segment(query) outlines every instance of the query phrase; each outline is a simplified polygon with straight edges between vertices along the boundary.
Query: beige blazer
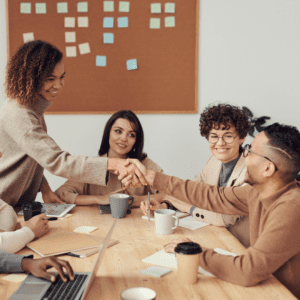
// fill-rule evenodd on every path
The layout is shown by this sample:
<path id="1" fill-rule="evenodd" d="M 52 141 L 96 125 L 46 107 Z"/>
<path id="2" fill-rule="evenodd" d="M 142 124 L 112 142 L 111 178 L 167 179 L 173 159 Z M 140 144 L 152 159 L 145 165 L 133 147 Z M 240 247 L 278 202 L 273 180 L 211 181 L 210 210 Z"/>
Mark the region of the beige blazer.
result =
<path id="1" fill-rule="evenodd" d="M 195 207 L 191 206 L 190 211 L 195 220 L 205 222 L 217 226 L 226 226 L 229 231 L 246 247 L 250 247 L 249 218 L 243 216 L 235 215 L 231 215 L 221 214 L 205 210 Z M 203 170 L 199 174 L 195 176 L 194 180 L 196 181 L 218 186 L 219 184 L 219 178 L 222 166 L 222 162 L 212 155 L 208 160 Z M 227 183 L 227 187 L 245 185 L 244 180 L 246 170 L 245 163 L 245 158 L 241 155 Z"/>

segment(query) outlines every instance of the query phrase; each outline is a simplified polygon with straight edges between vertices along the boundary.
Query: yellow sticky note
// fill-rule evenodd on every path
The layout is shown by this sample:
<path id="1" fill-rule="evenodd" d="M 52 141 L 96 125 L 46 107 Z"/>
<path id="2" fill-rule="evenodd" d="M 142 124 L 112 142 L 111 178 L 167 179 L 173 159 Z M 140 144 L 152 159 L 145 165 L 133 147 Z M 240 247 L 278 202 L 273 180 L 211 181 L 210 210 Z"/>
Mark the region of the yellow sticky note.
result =
<path id="1" fill-rule="evenodd" d="M 70 47 L 66 47 L 66 57 L 76 57 L 77 55 L 77 51 L 76 46 L 68 46 Z M 63 218 L 66 218 L 72 215 L 68 214 Z"/>
<path id="2" fill-rule="evenodd" d="M 78 45 L 79 49 L 79 51 L 81 55 L 90 53 L 91 52 L 90 49 L 89 43 L 83 43 Z"/>
<path id="3" fill-rule="evenodd" d="M 175 17 L 171 16 L 173 17 L 165 17 L 165 27 L 175 27 Z"/>
<path id="4" fill-rule="evenodd" d="M 75 43 L 76 41 L 76 33 L 74 32 L 65 32 L 65 42 L 68 43 Z"/>
<path id="5" fill-rule="evenodd" d="M 152 3 L 151 6 L 151 13 L 161 13 L 161 3 Z"/>
<path id="6" fill-rule="evenodd" d="M 78 27 L 88 27 L 88 17 L 78 17 Z"/>
<path id="7" fill-rule="evenodd" d="M 113 12 L 114 10 L 114 1 L 105 1 L 104 0 L 103 5 L 104 12 Z"/>
<path id="8" fill-rule="evenodd" d="M 64 26 L 67 28 L 74 28 L 75 26 L 75 17 L 65 17 L 64 20 Z"/>

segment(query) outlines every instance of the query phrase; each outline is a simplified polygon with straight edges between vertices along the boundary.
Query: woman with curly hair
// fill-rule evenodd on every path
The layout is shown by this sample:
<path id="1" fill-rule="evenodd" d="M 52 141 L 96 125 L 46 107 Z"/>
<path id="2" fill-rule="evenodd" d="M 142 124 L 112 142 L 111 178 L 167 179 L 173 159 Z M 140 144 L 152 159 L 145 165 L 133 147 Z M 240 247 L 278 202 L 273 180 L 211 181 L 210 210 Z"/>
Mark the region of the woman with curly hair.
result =
<path id="1" fill-rule="evenodd" d="M 129 168 L 124 167 L 126 161 L 114 158 L 75 156 L 63 151 L 48 134 L 44 117 L 44 113 L 51 104 L 57 97 L 59 92 L 64 84 L 65 73 L 64 64 L 62 59 L 63 55 L 55 46 L 43 41 L 37 40 L 23 44 L 11 58 L 7 66 L 6 87 L 7 100 L 0 109 L 0 150 L 2 154 L 0 169 L 0 198 L 12 206 L 18 206 L 34 200 L 40 190 L 45 203 L 64 203 L 50 188 L 43 174 L 44 168 L 55 175 L 74 180 L 93 184 L 106 185 L 106 178 L 107 170 L 117 171 L 123 173 L 141 173 L 130 164 Z M 137 177 L 135 184 L 138 184 Z"/>
<path id="2" fill-rule="evenodd" d="M 130 158 L 136 158 L 142 162 L 147 168 L 157 172 L 164 172 L 157 164 L 147 157 L 147 154 L 143 152 L 144 142 L 144 134 L 142 126 L 137 116 L 131 110 L 122 110 L 115 113 L 110 117 L 105 126 L 99 151 L 99 156 L 104 157 L 125 159 Z M 147 199 L 148 192 L 157 200 L 161 200 L 164 194 L 157 194 L 157 191 L 148 186 L 133 189 L 129 188 L 125 189 L 117 175 L 110 173 L 107 179 L 107 185 L 103 186 L 70 180 L 67 181 L 60 187 L 56 191 L 60 198 L 67 203 L 79 205 L 88 205 L 99 204 L 101 208 L 104 212 L 106 207 L 101 205 L 109 205 L 109 200 L 108 195 L 117 191 L 127 193 L 134 196 L 134 203 L 132 207 L 140 207 L 140 202 Z"/>
<path id="3" fill-rule="evenodd" d="M 207 139 L 212 155 L 208 160 L 203 170 L 193 180 L 223 187 L 238 186 L 243 185 L 246 170 L 245 163 L 245 159 L 242 154 L 242 145 L 251 126 L 247 115 L 241 108 L 227 104 L 220 104 L 205 108 L 200 117 L 200 134 Z M 220 214 L 191 206 L 171 196 L 165 196 L 164 201 L 168 200 L 173 205 L 181 211 L 190 212 L 196 220 L 219 226 L 226 226 L 231 233 L 246 247 L 250 246 L 249 225 L 249 218 L 236 215 L 228 215 Z M 153 206 L 151 209 L 167 208 L 167 204 L 163 204 L 153 201 Z M 146 213 L 148 206 L 146 202 L 141 203 L 142 212 Z"/>

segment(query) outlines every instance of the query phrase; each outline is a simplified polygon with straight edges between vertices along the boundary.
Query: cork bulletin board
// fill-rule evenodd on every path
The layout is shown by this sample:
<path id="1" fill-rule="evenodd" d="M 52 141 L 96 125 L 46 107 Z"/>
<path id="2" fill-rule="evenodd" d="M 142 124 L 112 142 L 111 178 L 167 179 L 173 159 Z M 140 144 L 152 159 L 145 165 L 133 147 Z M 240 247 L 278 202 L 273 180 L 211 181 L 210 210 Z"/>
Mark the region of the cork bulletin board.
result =
<path id="1" fill-rule="evenodd" d="M 198 81 L 198 0 L 142 0 L 114 1 L 92 0 L 87 1 L 63 0 L 59 1 L 49 0 L 34 1 L 30 0 L 6 0 L 7 16 L 8 56 L 12 55 L 24 42 L 34 39 L 44 40 L 53 44 L 63 52 L 66 75 L 64 87 L 46 113 L 53 114 L 109 114 L 122 109 L 130 109 L 137 113 L 197 113 Z"/>

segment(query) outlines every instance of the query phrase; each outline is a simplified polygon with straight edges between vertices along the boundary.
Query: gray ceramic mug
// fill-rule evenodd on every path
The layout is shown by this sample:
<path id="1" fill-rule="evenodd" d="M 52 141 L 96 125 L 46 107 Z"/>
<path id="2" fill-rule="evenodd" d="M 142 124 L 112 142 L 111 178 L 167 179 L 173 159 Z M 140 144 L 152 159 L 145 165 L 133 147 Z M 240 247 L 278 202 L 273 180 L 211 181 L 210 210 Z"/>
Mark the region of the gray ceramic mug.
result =
<path id="1" fill-rule="evenodd" d="M 124 194 L 111 194 L 110 196 L 109 194 L 109 199 L 112 216 L 114 218 L 125 218 L 128 209 L 129 212 L 130 211 L 129 207 L 130 208 L 134 202 L 134 197 L 130 195 Z M 128 205 L 130 197 L 131 199 L 132 197 L 132 202 Z"/>

